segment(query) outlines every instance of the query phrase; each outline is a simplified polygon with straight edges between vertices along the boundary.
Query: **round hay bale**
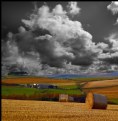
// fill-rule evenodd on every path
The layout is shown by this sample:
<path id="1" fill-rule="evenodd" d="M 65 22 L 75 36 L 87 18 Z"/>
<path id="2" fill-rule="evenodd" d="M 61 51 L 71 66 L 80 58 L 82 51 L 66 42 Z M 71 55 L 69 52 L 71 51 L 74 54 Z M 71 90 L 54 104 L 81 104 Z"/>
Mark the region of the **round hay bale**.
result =
<path id="1" fill-rule="evenodd" d="M 59 97 L 59 101 L 62 102 L 68 102 L 69 96 L 66 94 L 60 94 Z"/>
<path id="2" fill-rule="evenodd" d="M 86 97 L 86 101 L 85 101 L 88 108 L 91 109 L 106 109 L 107 107 L 107 100 L 106 96 L 99 94 L 94 94 L 91 92 L 89 92 Z"/>

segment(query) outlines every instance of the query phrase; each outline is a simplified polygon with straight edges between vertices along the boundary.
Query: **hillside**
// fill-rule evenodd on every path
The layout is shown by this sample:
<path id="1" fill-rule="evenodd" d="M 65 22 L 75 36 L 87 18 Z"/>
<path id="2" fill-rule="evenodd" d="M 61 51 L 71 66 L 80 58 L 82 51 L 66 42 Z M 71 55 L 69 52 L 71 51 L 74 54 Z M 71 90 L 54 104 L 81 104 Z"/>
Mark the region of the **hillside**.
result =
<path id="1" fill-rule="evenodd" d="M 115 80 L 109 80 L 97 81 L 89 82 L 82 87 L 84 88 L 92 88 L 105 87 L 114 86 L 118 86 L 118 79 L 113 79 Z"/>

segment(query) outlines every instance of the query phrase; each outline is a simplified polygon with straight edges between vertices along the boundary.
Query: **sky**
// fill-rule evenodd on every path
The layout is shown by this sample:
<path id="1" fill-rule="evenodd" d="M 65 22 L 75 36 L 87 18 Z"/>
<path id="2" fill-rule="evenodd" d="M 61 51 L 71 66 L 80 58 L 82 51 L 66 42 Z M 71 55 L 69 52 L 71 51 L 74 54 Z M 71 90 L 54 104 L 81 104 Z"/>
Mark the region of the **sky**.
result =
<path id="1" fill-rule="evenodd" d="M 74 20 L 78 20 L 81 22 L 82 22 L 84 28 L 88 31 L 93 35 L 94 35 L 94 41 L 103 41 L 103 37 L 106 35 L 107 36 L 110 32 L 112 30 L 116 28 L 112 25 L 115 23 L 117 16 L 118 15 L 113 16 L 110 11 L 106 10 L 107 6 L 110 2 L 78 2 L 78 5 L 81 9 L 81 13 L 73 18 Z M 29 18 L 28 17 L 33 10 L 34 8 L 34 6 L 32 2 L 2 2 L 2 24 L 3 32 L 5 35 L 3 34 L 5 36 L 6 34 L 8 31 L 17 32 L 17 28 L 21 25 L 22 25 L 21 19 L 25 18 Z M 67 2 L 45 2 L 51 7 L 49 8 L 53 8 L 55 5 L 59 4 L 63 5 L 64 8 L 66 8 L 66 6 Z M 37 2 L 37 3 L 39 7 L 43 5 L 45 3 L 43 2 Z"/>
<path id="2" fill-rule="evenodd" d="M 46 64 L 50 67 L 63 68 L 65 69 L 71 66 L 73 68 L 76 66 L 80 68 L 91 69 L 91 68 L 98 71 L 102 69 L 97 68 L 98 64 L 104 66 L 105 69 L 108 70 L 107 65 L 111 68 L 114 67 L 114 70 L 117 70 L 118 64 L 118 2 L 113 2 L 107 1 L 101 2 L 81 2 L 83 1 L 78 2 L 74 1 L 74 2 L 69 1 L 63 2 L 50 2 L 44 1 L 46 2 L 2 2 L 2 50 L 3 56 L 2 54 L 3 59 L 7 60 L 8 63 L 13 62 L 22 63 L 22 59 L 26 64 L 26 66 L 32 68 L 28 65 L 32 65 L 29 63 L 33 63 L 36 67 L 42 65 Z"/>

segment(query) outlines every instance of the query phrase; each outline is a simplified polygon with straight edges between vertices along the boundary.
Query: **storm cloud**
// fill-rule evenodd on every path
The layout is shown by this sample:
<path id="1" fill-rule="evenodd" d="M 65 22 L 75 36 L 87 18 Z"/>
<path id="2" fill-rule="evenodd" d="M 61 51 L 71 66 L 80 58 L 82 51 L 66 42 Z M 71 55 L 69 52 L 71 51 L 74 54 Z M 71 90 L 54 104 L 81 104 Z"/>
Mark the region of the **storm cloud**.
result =
<path id="1" fill-rule="evenodd" d="M 116 27 L 116 31 L 115 29 L 113 33 L 112 31 L 108 37 L 105 37 L 105 40 L 109 42 L 110 46 L 109 51 L 108 52 L 104 54 L 104 53 L 99 56 L 100 58 L 101 59 L 107 63 L 111 64 L 112 65 L 118 65 L 118 28 Z M 110 2 L 112 3 L 108 5 L 107 8 L 108 10 L 112 10 L 110 11 L 114 14 L 112 15 L 118 14 L 118 2 L 116 1 L 112 1 L 114 2 Z M 115 26 L 117 26 L 118 26 L 117 24 L 118 22 L 118 18 L 117 18 Z"/>
<path id="2" fill-rule="evenodd" d="M 43 65 L 47 64 L 48 66 L 53 67 L 61 68 L 66 67 L 65 65 L 71 66 L 68 64 L 70 63 L 74 66 L 79 66 L 87 68 L 91 65 L 97 60 L 98 61 L 105 61 L 109 63 L 112 63 L 117 64 L 116 62 L 118 58 L 117 59 L 118 47 L 118 36 L 116 35 L 112 35 L 105 39 L 112 45 L 111 50 L 109 46 L 109 45 L 102 42 L 96 43 L 92 41 L 93 35 L 84 29 L 81 22 L 76 20 L 72 20 L 69 16 L 70 14 L 73 15 L 78 15 L 81 9 L 77 6 L 77 2 L 69 2 L 67 6 L 68 10 L 64 10 L 62 5 L 60 4 L 57 5 L 51 10 L 48 5 L 44 5 L 39 8 L 38 8 L 35 3 L 35 10 L 32 14 L 31 12 L 29 19 L 22 19 L 24 26 L 20 26 L 18 29 L 18 33 L 15 34 L 11 33 L 8 34 L 7 41 L 3 41 L 2 48 L 2 53 L 3 59 L 5 59 L 9 61 L 10 62 L 15 62 L 22 65 L 22 64 L 30 70 L 30 68 L 42 69 Z M 111 61 L 114 57 L 115 61 Z M 115 53 L 113 53 L 109 52 L 111 51 Z"/>
<path id="3" fill-rule="evenodd" d="M 111 34 L 110 35 L 110 36 L 104 39 L 110 42 L 109 43 L 111 44 L 111 47 L 110 47 L 108 52 L 107 53 L 103 53 L 100 55 L 98 56 L 104 61 L 105 61 L 110 64 L 114 64 L 118 65 L 118 33 L 116 32 Z"/>
<path id="4" fill-rule="evenodd" d="M 50 9 L 47 5 L 44 5 L 38 9 L 37 14 L 31 14 L 30 20 L 24 20 L 23 18 L 22 22 L 32 31 L 34 31 L 38 29 L 43 29 L 49 31 L 50 34 L 43 35 L 43 37 L 39 36 L 34 38 L 40 43 L 36 44 L 38 45 L 40 49 L 37 48 L 39 53 L 40 55 L 41 53 L 41 58 L 42 62 L 44 62 L 52 66 L 62 66 L 66 59 L 66 61 L 76 65 L 83 65 L 87 66 L 91 64 L 94 59 L 94 58 L 98 52 L 96 52 L 96 46 L 94 42 L 92 42 L 92 35 L 88 32 L 83 29 L 82 24 L 78 21 L 73 21 L 68 17 L 67 12 L 68 11 L 63 10 L 63 7 L 59 4 L 60 5 L 56 5 L 54 9 L 51 12 Z M 45 37 L 47 36 L 50 36 L 50 38 Z M 43 48 L 45 49 L 41 49 L 40 46 Z M 48 44 L 48 48 L 46 47 Z M 68 3 L 71 4 L 73 3 Z"/>

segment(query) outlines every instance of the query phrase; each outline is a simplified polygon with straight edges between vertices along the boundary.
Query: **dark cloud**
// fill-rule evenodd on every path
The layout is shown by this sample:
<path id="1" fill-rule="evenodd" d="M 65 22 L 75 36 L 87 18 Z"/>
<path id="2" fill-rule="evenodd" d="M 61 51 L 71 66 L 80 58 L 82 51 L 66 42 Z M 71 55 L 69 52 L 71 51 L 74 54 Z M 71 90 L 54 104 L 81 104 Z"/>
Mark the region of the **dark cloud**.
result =
<path id="1" fill-rule="evenodd" d="M 92 42 L 92 35 L 83 29 L 81 23 L 78 21 L 72 21 L 67 15 L 67 13 L 60 4 L 59 4 L 55 6 L 55 7 L 51 12 L 49 7 L 46 5 L 43 6 L 38 9 L 38 13 L 36 14 L 31 14 L 32 18 L 31 16 L 30 20 L 22 20 L 22 21 L 29 29 L 33 30 L 34 33 L 37 32 L 38 37 L 36 37 L 38 42 L 38 52 L 40 53 L 42 62 L 49 64 L 50 66 L 54 66 L 63 65 L 66 59 L 67 62 L 72 62 L 72 64 L 81 65 L 90 65 L 92 62 L 94 57 L 96 57 L 96 52 L 90 48 L 95 48 L 95 43 Z M 42 37 L 39 35 L 38 34 L 40 29 L 45 30 L 47 30 L 48 33 Z M 52 37 L 49 39 L 48 40 L 45 36 L 47 35 Z M 86 61 L 88 57 L 89 61 Z"/>
<path id="2" fill-rule="evenodd" d="M 101 50 L 97 49 L 97 46 L 92 41 L 92 36 L 89 32 L 85 31 L 82 27 L 82 24 L 78 21 L 72 21 L 67 15 L 67 13 L 60 4 L 59 4 L 55 6 L 55 7 L 51 12 L 50 9 L 47 5 L 44 5 L 31 14 L 30 19 L 28 20 L 23 19 L 22 21 L 29 30 L 27 30 L 22 26 L 19 27 L 19 33 L 15 34 L 12 41 L 10 41 L 10 44 L 16 46 L 18 53 L 17 55 L 25 55 L 29 52 L 34 52 L 39 54 L 42 64 L 47 64 L 51 66 L 59 67 L 63 67 L 64 64 L 66 60 L 66 62 L 70 62 L 75 65 L 88 66 L 92 64 L 95 58 L 99 52 Z M 76 4 L 72 4 L 74 5 L 72 11 L 74 12 L 78 12 L 79 8 L 77 8 Z"/>
<path id="3" fill-rule="evenodd" d="M 34 39 L 33 35 L 31 31 L 26 31 L 28 32 L 20 33 L 16 34 L 14 38 L 15 41 L 17 46 L 19 49 L 19 51 L 20 53 L 25 52 L 25 53 L 33 50 L 34 48 L 33 49 L 34 45 L 34 41 L 33 43 Z"/>
<path id="4" fill-rule="evenodd" d="M 117 46 L 118 42 L 117 41 L 117 34 L 113 34 L 109 36 L 111 37 L 106 38 L 106 43 L 102 42 L 98 43 L 94 43 L 92 40 L 92 35 L 83 29 L 81 22 L 72 20 L 69 18 L 68 13 L 67 11 L 63 9 L 62 5 L 58 4 L 59 5 L 56 5 L 54 9 L 50 10 L 50 8 L 46 5 L 44 5 L 31 14 L 29 19 L 28 20 L 24 19 L 22 19 L 24 26 L 25 27 L 21 26 L 18 28 L 18 33 L 16 34 L 9 33 L 7 38 L 6 41 L 3 41 L 2 46 L 2 57 L 6 59 L 7 61 L 17 63 L 21 65 L 23 65 L 29 69 L 27 70 L 34 71 L 31 69 L 37 69 L 35 70 L 41 69 L 43 65 L 47 64 L 48 66 L 53 67 L 62 68 L 67 66 L 64 65 L 72 66 L 72 68 L 76 65 L 88 69 L 90 65 L 94 65 L 94 68 L 98 68 L 95 65 L 95 60 L 100 61 L 107 62 L 110 64 L 117 64 L 117 51 L 118 53 Z M 76 6 L 71 7 L 71 12 L 73 11 L 75 15 L 79 12 L 79 8 L 77 8 L 77 4 L 73 4 Z M 111 51 L 113 53 L 110 55 Z M 68 64 L 71 63 L 70 65 Z"/>
<path id="5" fill-rule="evenodd" d="M 114 57 L 108 58 L 106 58 L 101 61 L 105 61 L 106 63 L 113 64 L 114 66 L 114 64 L 118 65 L 118 56 Z"/>

